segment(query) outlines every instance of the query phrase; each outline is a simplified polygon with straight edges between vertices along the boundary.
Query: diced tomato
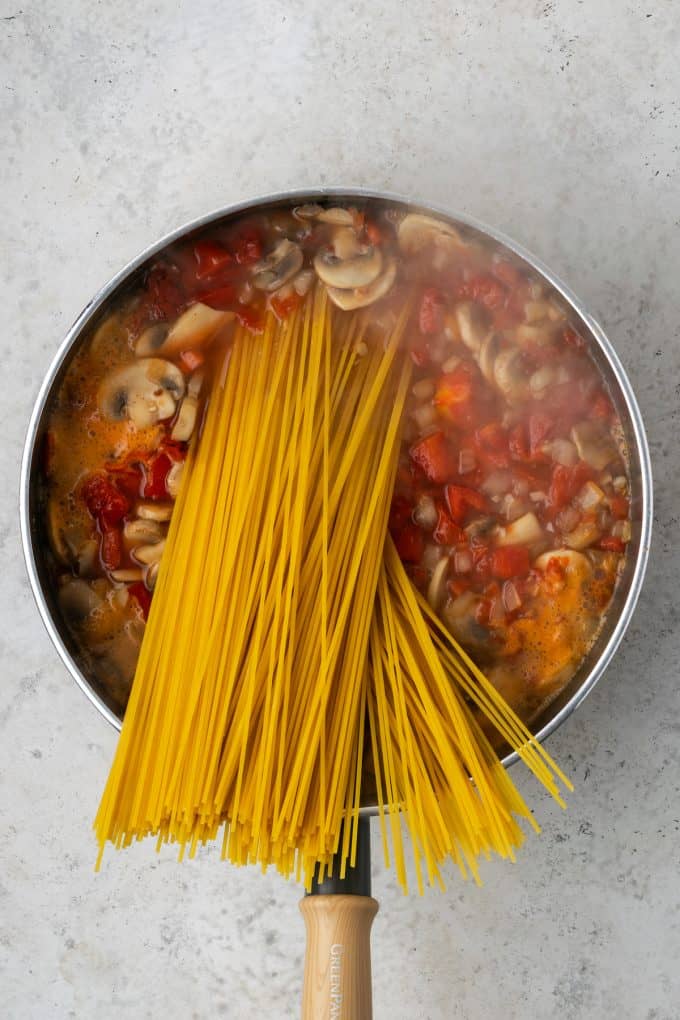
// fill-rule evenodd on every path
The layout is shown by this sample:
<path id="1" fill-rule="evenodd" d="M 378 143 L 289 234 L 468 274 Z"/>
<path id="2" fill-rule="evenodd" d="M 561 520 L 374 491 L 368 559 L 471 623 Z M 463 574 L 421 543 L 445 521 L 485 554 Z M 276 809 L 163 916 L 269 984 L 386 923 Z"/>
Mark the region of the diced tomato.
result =
<path id="1" fill-rule="evenodd" d="M 507 297 L 507 289 L 499 279 L 489 274 L 481 274 L 466 281 L 459 290 L 460 296 L 477 301 L 492 311 L 504 307 Z"/>
<path id="2" fill-rule="evenodd" d="M 392 500 L 389 518 L 389 529 L 392 534 L 399 533 L 411 519 L 412 512 L 413 508 L 411 503 L 404 497 L 399 495 L 395 495 Z"/>
<path id="3" fill-rule="evenodd" d="M 608 497 L 609 506 L 613 516 L 620 520 L 628 518 L 630 505 L 628 500 L 625 496 L 619 495 L 615 495 Z"/>
<path id="4" fill-rule="evenodd" d="M 448 420 L 462 427 L 471 424 L 473 413 L 473 393 L 474 389 L 472 371 L 466 363 L 461 363 L 453 372 L 442 375 L 439 379 L 433 403 L 440 414 Z"/>
<path id="5" fill-rule="evenodd" d="M 143 476 L 141 494 L 144 498 L 152 500 L 164 500 L 168 498 L 168 494 L 166 486 L 166 479 L 173 462 L 167 453 L 161 452 L 155 454 L 147 461 L 142 464 Z"/>
<path id="6" fill-rule="evenodd" d="M 584 347 L 584 339 L 569 325 L 564 328 L 562 334 L 562 338 L 565 344 L 575 349 L 580 349 Z"/>
<path id="7" fill-rule="evenodd" d="M 478 541 L 474 541 L 471 546 L 471 550 L 473 561 L 473 574 L 476 581 L 480 583 L 488 581 L 491 575 L 490 553 L 487 545 Z"/>
<path id="8" fill-rule="evenodd" d="M 525 425 L 521 422 L 513 426 L 509 433 L 508 445 L 510 454 L 512 459 L 524 463 L 530 461 L 530 454 L 527 436 L 527 431 Z"/>
<path id="9" fill-rule="evenodd" d="M 202 303 L 218 311 L 223 311 L 230 310 L 237 300 L 237 291 L 234 285 L 228 284 L 223 284 L 221 286 L 200 294 L 199 298 Z"/>
<path id="10" fill-rule="evenodd" d="M 396 548 L 400 558 L 403 562 L 418 563 L 422 557 L 424 549 L 424 539 L 423 532 L 413 523 L 408 523 L 394 539 Z"/>
<path id="11" fill-rule="evenodd" d="M 232 256 L 226 248 L 220 244 L 209 240 L 198 241 L 194 247 L 194 256 L 196 261 L 195 276 L 198 281 L 212 278 L 233 261 Z"/>
<path id="12" fill-rule="evenodd" d="M 97 521 L 102 528 L 112 528 L 123 519 L 130 509 L 130 503 L 120 490 L 105 476 L 101 474 L 89 476 L 82 487 L 82 494 L 88 510 Z"/>
<path id="13" fill-rule="evenodd" d="M 604 393 L 600 391 L 591 402 L 589 410 L 589 417 L 592 419 L 607 420 L 612 416 L 613 412 L 611 401 Z"/>
<path id="14" fill-rule="evenodd" d="M 445 302 L 442 293 L 435 288 L 427 288 L 422 296 L 419 313 L 419 324 L 420 332 L 424 335 L 438 334 L 443 327 Z"/>
<path id="15" fill-rule="evenodd" d="M 439 505 L 437 523 L 433 532 L 433 540 L 439 544 L 448 545 L 452 545 L 463 541 L 465 537 L 459 525 L 455 523 L 445 509 Z"/>
<path id="16" fill-rule="evenodd" d="M 179 271 L 176 266 L 162 262 L 153 266 L 149 273 L 146 283 L 146 298 L 143 304 L 146 318 L 158 321 L 167 321 L 176 317 L 186 304 L 186 297 L 181 282 Z"/>
<path id="17" fill-rule="evenodd" d="M 173 463 L 186 459 L 188 448 L 187 442 L 183 441 L 173 440 L 167 436 L 162 439 L 159 449 L 170 458 Z"/>
<path id="18" fill-rule="evenodd" d="M 152 597 L 151 593 L 142 582 L 137 582 L 128 586 L 128 592 L 136 599 L 140 606 L 145 621 L 148 617 Z"/>
<path id="19" fill-rule="evenodd" d="M 429 480 L 437 484 L 444 484 L 455 472 L 455 459 L 443 432 L 439 431 L 427 436 L 415 444 L 410 449 L 410 456 L 415 463 L 424 473 Z"/>
<path id="20" fill-rule="evenodd" d="M 562 509 L 575 497 L 585 483 L 592 478 L 593 471 L 585 462 L 579 461 L 575 466 L 569 467 L 557 464 L 553 469 L 552 477 L 548 494 L 548 501 L 551 508 L 555 511 Z"/>
<path id="21" fill-rule="evenodd" d="M 457 597 L 470 589 L 472 585 L 471 581 L 465 578 L 456 578 L 447 582 L 447 587 L 452 598 L 457 598 Z"/>
<path id="22" fill-rule="evenodd" d="M 454 522 L 460 525 L 464 524 L 469 510 L 474 509 L 482 511 L 487 511 L 487 502 L 484 495 L 471 488 L 454 484 L 448 484 L 445 491 L 446 499 L 450 514 Z"/>
<path id="23" fill-rule="evenodd" d="M 259 231 L 254 226 L 243 230 L 238 236 L 233 246 L 236 260 L 241 265 L 249 265 L 254 263 L 261 259 L 263 250 L 262 239 Z"/>
<path id="24" fill-rule="evenodd" d="M 509 453 L 508 436 L 505 430 L 499 422 L 490 422 L 475 431 L 475 446 L 483 461 L 496 467 L 506 467 L 509 463 Z"/>
<path id="25" fill-rule="evenodd" d="M 599 540 L 598 544 L 599 548 L 608 551 L 620 553 L 625 552 L 626 544 L 622 539 L 612 536 L 605 536 Z"/>
<path id="26" fill-rule="evenodd" d="M 264 320 L 263 315 L 260 309 L 252 306 L 241 306 L 235 310 L 237 319 L 239 323 L 253 333 L 262 333 L 264 326 Z"/>
<path id="27" fill-rule="evenodd" d="M 101 561 L 108 570 L 116 570 L 120 565 L 122 554 L 122 533 L 120 529 L 115 527 L 109 527 L 102 531 L 101 538 Z"/>
<path id="28" fill-rule="evenodd" d="M 530 453 L 534 456 L 540 451 L 539 449 L 549 436 L 554 427 L 554 420 L 550 415 L 540 412 L 538 412 L 530 415 L 528 424 L 529 442 Z"/>
<path id="29" fill-rule="evenodd" d="M 509 546 L 495 548 L 491 554 L 491 572 L 495 577 L 506 580 L 526 574 L 530 568 L 530 561 L 529 552 L 525 546 Z"/>
<path id="30" fill-rule="evenodd" d="M 295 290 L 291 294 L 284 298 L 274 297 L 271 300 L 271 306 L 277 317 L 282 320 L 287 318 L 301 303 L 303 299 Z"/>
<path id="31" fill-rule="evenodd" d="M 180 361 L 187 372 L 193 372 L 205 362 L 205 356 L 200 350 L 190 349 L 180 353 Z"/>

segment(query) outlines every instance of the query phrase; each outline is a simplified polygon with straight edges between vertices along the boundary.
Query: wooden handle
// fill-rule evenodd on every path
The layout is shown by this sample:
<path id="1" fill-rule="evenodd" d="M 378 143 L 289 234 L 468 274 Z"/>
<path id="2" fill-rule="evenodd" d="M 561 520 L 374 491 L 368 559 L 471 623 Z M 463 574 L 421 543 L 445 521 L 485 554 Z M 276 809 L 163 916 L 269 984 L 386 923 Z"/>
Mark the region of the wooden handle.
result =
<path id="1" fill-rule="evenodd" d="M 306 927 L 307 936 L 302 1005 L 302 1020 L 372 1020 L 372 1000 L 370 946 L 370 933 L 373 920 L 378 910 L 378 902 L 370 896 L 340 895 L 313 895 L 304 898 L 300 904 Z"/>

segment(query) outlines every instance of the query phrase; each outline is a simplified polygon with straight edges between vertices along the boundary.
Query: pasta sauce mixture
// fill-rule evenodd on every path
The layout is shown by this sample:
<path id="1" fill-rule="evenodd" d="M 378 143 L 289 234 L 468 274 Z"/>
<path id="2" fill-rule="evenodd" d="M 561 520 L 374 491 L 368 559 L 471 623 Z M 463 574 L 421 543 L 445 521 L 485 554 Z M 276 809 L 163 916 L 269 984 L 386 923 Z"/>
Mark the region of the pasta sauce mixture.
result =
<path id="1" fill-rule="evenodd" d="M 325 286 L 339 316 L 368 316 L 378 343 L 407 301 L 414 309 L 407 337 L 414 370 L 388 527 L 411 578 L 446 625 L 523 718 L 529 721 L 568 681 L 592 643 L 607 609 L 631 534 L 625 450 L 615 409 L 583 339 L 558 294 L 517 260 L 444 221 L 369 202 L 361 208 L 308 206 L 271 211 L 212 228 L 163 252 L 73 358 L 54 403 L 44 447 L 45 516 L 59 604 L 82 661 L 121 716 L 126 703 L 188 447 L 201 425 L 203 383 L 221 365 L 235 320 L 258 333 L 268 312 L 283 319 L 307 300 L 313 286 Z"/>

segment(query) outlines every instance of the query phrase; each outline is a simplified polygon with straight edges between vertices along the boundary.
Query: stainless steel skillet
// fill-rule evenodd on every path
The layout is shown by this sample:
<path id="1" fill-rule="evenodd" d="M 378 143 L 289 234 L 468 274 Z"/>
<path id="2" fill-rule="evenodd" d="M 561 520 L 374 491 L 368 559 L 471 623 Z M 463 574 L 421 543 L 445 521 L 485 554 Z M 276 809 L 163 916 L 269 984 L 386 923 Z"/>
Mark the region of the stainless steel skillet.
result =
<path id="1" fill-rule="evenodd" d="M 628 451 L 631 484 L 633 535 L 622 576 L 599 637 L 570 683 L 533 724 L 540 740 L 547 738 L 582 702 L 608 666 L 629 623 L 641 588 L 649 549 L 652 514 L 652 485 L 649 453 L 641 416 L 631 386 L 615 352 L 601 328 L 573 294 L 537 259 L 498 232 L 442 208 L 382 192 L 353 189 L 318 189 L 273 195 L 221 209 L 181 227 L 151 246 L 116 275 L 92 300 L 72 325 L 43 381 L 30 422 L 23 456 L 21 484 L 21 530 L 29 577 L 40 614 L 64 664 L 90 700 L 110 723 L 120 729 L 123 715 L 80 658 L 50 587 L 38 485 L 40 452 L 51 401 L 75 352 L 119 296 L 164 247 L 218 222 L 226 222 L 245 213 L 271 207 L 322 201 L 359 203 L 370 198 L 412 211 L 434 214 L 490 241 L 524 262 L 553 288 L 571 308 L 574 320 L 580 322 L 580 331 L 592 341 L 592 354 L 610 390 L 622 423 Z M 304 907 L 310 933 L 315 936 L 313 952 L 308 949 L 307 1016 L 315 1016 L 320 1001 L 332 1006 L 332 995 L 345 1003 L 341 1012 L 329 1015 L 366 1017 L 370 1008 L 370 969 L 367 965 L 369 923 L 378 906 L 370 907 L 365 858 L 345 889 L 323 886 L 316 906 L 329 908 L 312 922 L 310 908 Z M 354 897 L 345 910 L 339 898 L 330 902 L 324 898 L 340 892 Z M 347 1012 L 354 994 L 363 996 L 363 1004 Z M 517 758 L 508 754 L 503 763 L 509 767 Z M 375 807 L 366 807 L 365 815 L 375 813 Z M 363 919 L 357 928 L 349 918 Z M 362 839 L 366 839 L 367 821 Z"/>

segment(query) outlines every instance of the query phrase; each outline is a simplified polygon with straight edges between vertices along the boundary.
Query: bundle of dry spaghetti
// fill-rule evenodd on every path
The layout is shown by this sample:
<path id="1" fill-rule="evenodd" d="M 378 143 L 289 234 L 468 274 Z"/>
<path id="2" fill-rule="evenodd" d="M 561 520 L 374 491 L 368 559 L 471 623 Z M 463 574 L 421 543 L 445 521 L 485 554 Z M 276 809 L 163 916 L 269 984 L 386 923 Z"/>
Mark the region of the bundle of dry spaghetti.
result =
<path id="1" fill-rule="evenodd" d="M 221 835 L 223 856 L 236 863 L 256 862 L 310 878 L 339 852 L 344 865 L 354 856 L 364 757 L 370 747 L 386 839 L 389 818 L 399 877 L 406 884 L 400 818 L 405 817 L 412 836 L 420 885 L 423 859 L 431 882 L 448 855 L 473 871 L 479 853 L 510 854 L 522 836 L 515 815 L 531 817 L 474 718 L 473 702 L 554 794 L 555 766 L 419 600 L 385 535 L 399 448 L 400 422 L 409 384 L 411 364 L 404 338 L 410 315 L 406 306 L 384 343 L 369 337 L 363 317 L 333 314 L 320 289 L 283 324 L 270 316 L 260 337 L 238 330 L 211 391 L 201 436 L 191 449 L 170 530 L 119 745 L 95 824 L 101 852 L 109 840 L 119 847 L 148 835 L 179 844 L 181 854 Z"/>

